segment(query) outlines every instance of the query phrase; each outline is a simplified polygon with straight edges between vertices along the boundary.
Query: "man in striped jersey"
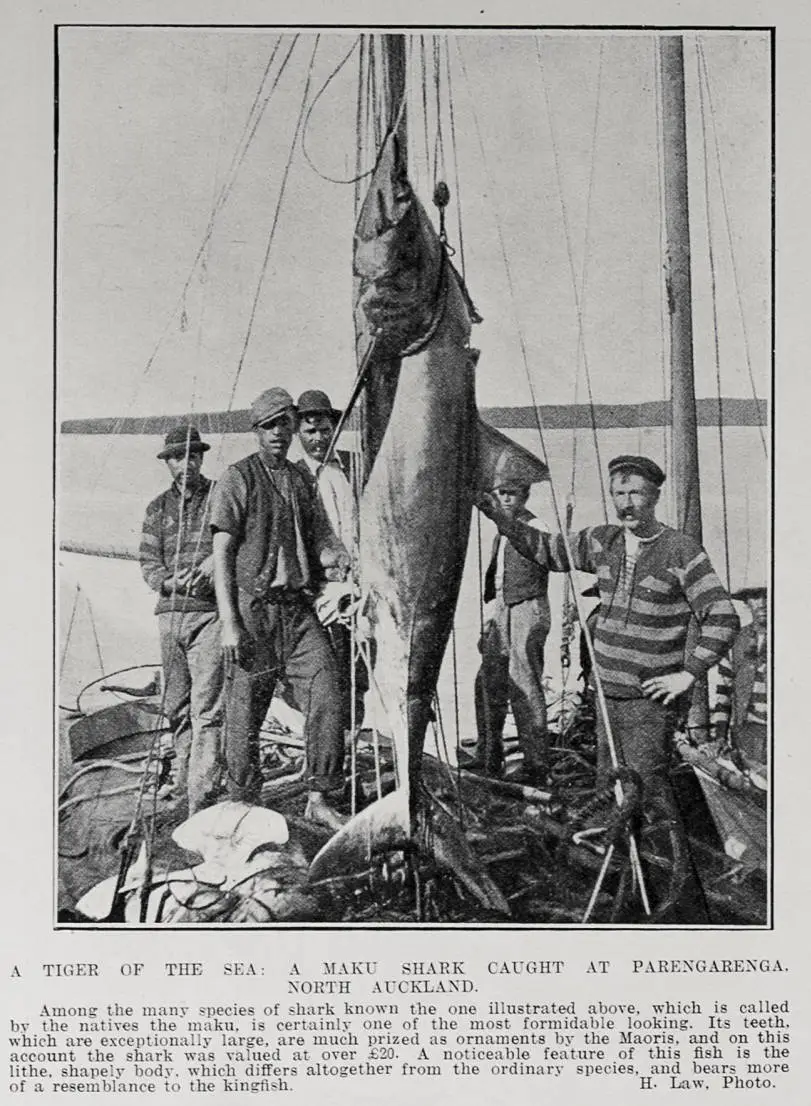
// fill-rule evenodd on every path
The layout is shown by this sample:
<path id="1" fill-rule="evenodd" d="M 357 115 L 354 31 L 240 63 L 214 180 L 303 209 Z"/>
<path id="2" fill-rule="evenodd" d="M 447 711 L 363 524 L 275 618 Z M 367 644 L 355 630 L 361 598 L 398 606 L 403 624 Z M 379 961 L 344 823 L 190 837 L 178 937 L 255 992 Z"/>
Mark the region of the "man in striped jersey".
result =
<path id="1" fill-rule="evenodd" d="M 608 721 L 618 760 L 641 774 L 647 797 L 658 796 L 664 809 L 679 822 L 667 773 L 667 744 L 672 726 L 672 710 L 696 681 L 726 653 L 738 628 L 738 620 L 729 597 L 700 543 L 656 520 L 656 507 L 665 475 L 657 464 L 647 457 L 621 455 L 609 463 L 610 492 L 620 525 L 599 525 L 571 534 L 568 541 L 574 568 L 596 574 L 600 600 L 593 641 L 599 679 L 605 697 Z M 479 505 L 520 552 L 557 572 L 571 567 L 563 535 L 538 532 L 519 520 L 509 520 L 492 498 L 484 496 Z M 598 707 L 598 779 L 605 779 L 612 766 L 605 717 Z M 700 629 L 692 648 L 687 652 L 688 628 L 694 616 Z"/>
<path id="2" fill-rule="evenodd" d="M 767 612 L 766 589 L 762 587 L 749 587 L 735 592 L 733 598 L 745 601 L 753 619 L 741 629 L 729 653 L 719 664 L 712 721 L 716 738 L 723 746 L 728 740 L 748 757 L 759 763 L 765 763 L 767 732 Z"/>
<path id="3" fill-rule="evenodd" d="M 141 570 L 147 585 L 158 594 L 157 613 L 165 684 L 164 712 L 173 729 L 176 758 L 173 798 L 180 801 L 187 795 L 190 815 L 214 801 L 221 774 L 221 736 L 224 672 L 213 578 L 212 538 L 208 521 L 212 484 L 201 472 L 203 453 L 209 449 L 194 426 L 179 426 L 170 430 L 158 458 L 166 462 L 172 481 L 169 488 L 149 504 L 144 519 L 140 547 Z"/>

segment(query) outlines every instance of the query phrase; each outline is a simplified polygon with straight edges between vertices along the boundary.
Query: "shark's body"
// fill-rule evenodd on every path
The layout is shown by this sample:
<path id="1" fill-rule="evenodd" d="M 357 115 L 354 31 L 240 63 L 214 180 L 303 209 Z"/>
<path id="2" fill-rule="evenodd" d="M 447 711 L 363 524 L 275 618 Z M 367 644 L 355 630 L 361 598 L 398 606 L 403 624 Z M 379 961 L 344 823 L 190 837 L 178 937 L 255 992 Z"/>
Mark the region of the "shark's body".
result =
<path id="1" fill-rule="evenodd" d="M 366 476 L 360 504 L 360 579 L 377 651 L 373 679 L 394 748 L 398 785 L 395 792 L 365 810 L 334 837 L 313 863 L 315 876 L 368 862 L 369 852 L 419 836 L 421 770 L 424 740 L 439 672 L 452 627 L 467 549 L 475 491 L 490 488 L 496 464 L 505 451 L 519 455 L 531 482 L 547 477 L 545 464 L 480 420 L 475 405 L 475 368 L 479 352 L 470 348 L 471 326 L 479 320 L 465 288 L 399 163 L 395 139 L 389 139 L 380 159 L 355 233 L 356 325 L 359 361 L 368 363 L 362 427 Z M 477 868 L 463 837 L 446 816 L 431 836 L 435 852 L 487 906 L 505 911 L 506 903 L 489 878 Z"/>

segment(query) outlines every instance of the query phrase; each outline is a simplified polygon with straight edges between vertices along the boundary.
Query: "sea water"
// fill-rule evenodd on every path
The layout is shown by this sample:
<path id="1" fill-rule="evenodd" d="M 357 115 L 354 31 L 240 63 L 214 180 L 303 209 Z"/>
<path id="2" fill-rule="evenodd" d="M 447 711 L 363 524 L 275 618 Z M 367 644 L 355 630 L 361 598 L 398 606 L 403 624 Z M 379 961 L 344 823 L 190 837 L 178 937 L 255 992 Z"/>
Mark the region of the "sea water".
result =
<path id="1" fill-rule="evenodd" d="M 160 659 L 154 594 L 145 586 L 137 562 L 58 553 L 57 660 L 61 703 L 69 705 L 83 686 L 101 674 L 136 664 L 149 666 L 131 677 L 131 684 L 148 683 L 151 665 L 158 669 Z M 60 441 L 57 518 L 59 540 L 137 548 L 146 503 L 168 485 L 168 471 L 156 458 L 161 439 L 146 435 L 63 435 Z M 725 580 L 727 547 L 732 588 L 769 582 L 769 470 L 758 427 L 725 427 L 727 544 L 716 426 L 699 429 L 705 545 L 720 576 Z M 495 531 L 491 523 L 475 512 L 453 634 L 437 688 L 448 746 L 474 734 L 473 685 L 479 662 L 480 612 L 480 571 L 486 570 Z M 577 431 L 574 528 L 604 522 L 597 453 L 591 431 Z M 619 453 L 644 453 L 669 466 L 662 428 L 599 431 L 600 466 Z M 555 481 L 558 510 L 564 514 L 571 483 L 573 432 L 558 430 L 545 433 L 549 464 Z M 546 668 L 552 696 L 561 689 L 560 637 L 563 577 L 554 573 L 550 582 L 552 625 L 546 648 Z M 254 450 L 253 438 L 245 433 L 209 437 L 213 449 L 205 455 L 205 472 L 214 479 L 231 462 Z M 549 484 L 534 487 L 528 507 L 552 529 L 558 529 Z M 538 430 L 508 430 L 510 436 L 540 455 Z M 673 507 L 667 482 L 660 501 L 659 518 L 673 522 Z M 578 639 L 572 643 L 569 687 L 574 686 L 579 666 Z M 586 588 L 594 578 L 579 573 L 578 589 Z M 588 611 L 595 601 L 583 600 Z"/>

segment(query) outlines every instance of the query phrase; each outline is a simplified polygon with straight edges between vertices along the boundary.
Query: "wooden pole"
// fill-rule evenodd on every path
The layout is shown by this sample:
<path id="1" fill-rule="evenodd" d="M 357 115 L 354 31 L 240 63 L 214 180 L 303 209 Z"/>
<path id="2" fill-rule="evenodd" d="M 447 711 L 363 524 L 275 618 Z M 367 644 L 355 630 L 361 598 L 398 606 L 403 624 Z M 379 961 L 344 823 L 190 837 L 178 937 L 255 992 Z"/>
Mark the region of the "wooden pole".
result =
<path id="1" fill-rule="evenodd" d="M 677 528 L 702 544 L 702 521 L 698 451 L 697 416 L 694 376 L 686 126 L 683 41 L 680 35 L 662 34 L 659 41 L 663 136 L 663 168 L 666 242 L 665 277 L 670 326 L 671 391 L 673 456 L 671 478 L 674 490 Z M 706 735 L 709 723 L 707 684 L 703 679 L 694 686 L 688 724 L 691 730 Z M 688 639 L 688 650 L 698 630 L 694 624 Z"/>
<path id="2" fill-rule="evenodd" d="M 408 159 L 407 143 L 408 139 L 407 112 L 405 103 L 406 89 L 406 37 L 401 34 L 384 34 L 382 39 L 385 68 L 387 125 L 392 126 L 397 121 L 396 132 L 403 163 L 407 165 Z"/>
<path id="3" fill-rule="evenodd" d="M 702 539 L 696 408 L 694 379 L 687 160 L 683 47 L 682 36 L 665 34 L 659 40 L 663 120 L 664 197 L 667 247 L 665 266 L 665 276 L 670 325 L 673 468 L 671 475 L 674 487 L 678 528 L 701 543 Z"/>

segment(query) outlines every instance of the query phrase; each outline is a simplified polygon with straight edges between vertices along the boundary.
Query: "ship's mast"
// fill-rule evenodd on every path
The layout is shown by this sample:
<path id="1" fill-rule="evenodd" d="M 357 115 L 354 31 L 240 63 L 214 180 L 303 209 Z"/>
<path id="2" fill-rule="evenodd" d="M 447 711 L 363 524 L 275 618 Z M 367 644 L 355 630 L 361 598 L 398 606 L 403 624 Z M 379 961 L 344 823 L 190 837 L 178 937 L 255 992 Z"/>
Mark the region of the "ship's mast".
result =
<path id="1" fill-rule="evenodd" d="M 406 39 L 404 34 L 386 34 L 381 36 L 384 59 L 388 124 L 392 125 L 397 121 L 396 133 L 403 161 L 407 165 L 407 139 L 408 133 L 407 108 L 405 103 L 406 89 Z"/>
<path id="2" fill-rule="evenodd" d="M 677 527 L 698 542 L 702 542 L 702 521 L 694 370 L 686 128 L 683 37 L 664 33 L 659 40 L 660 75 L 662 107 L 664 195 L 666 240 L 665 276 L 670 324 L 671 400 L 672 416 L 672 485 L 674 489 Z M 688 723 L 692 732 L 708 730 L 708 698 L 706 681 L 701 680 L 694 687 Z M 693 625 L 690 639 L 697 629 Z"/>
<path id="3" fill-rule="evenodd" d="M 671 385 L 673 456 L 671 476 L 675 493 L 677 527 L 698 541 L 702 542 L 702 527 L 694 376 L 687 162 L 683 41 L 680 35 L 664 34 L 659 39 L 661 92 L 662 96 L 664 191 L 666 238 L 667 242 L 665 272 L 670 324 Z"/>

